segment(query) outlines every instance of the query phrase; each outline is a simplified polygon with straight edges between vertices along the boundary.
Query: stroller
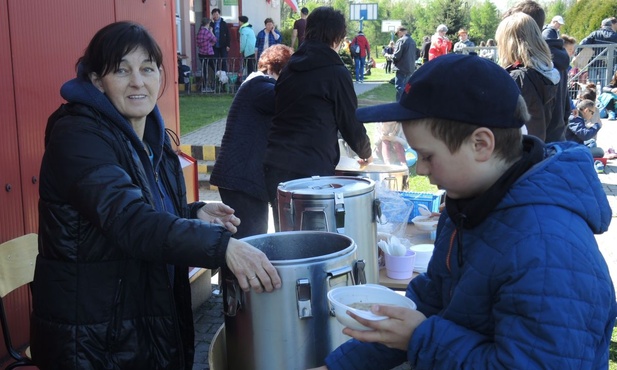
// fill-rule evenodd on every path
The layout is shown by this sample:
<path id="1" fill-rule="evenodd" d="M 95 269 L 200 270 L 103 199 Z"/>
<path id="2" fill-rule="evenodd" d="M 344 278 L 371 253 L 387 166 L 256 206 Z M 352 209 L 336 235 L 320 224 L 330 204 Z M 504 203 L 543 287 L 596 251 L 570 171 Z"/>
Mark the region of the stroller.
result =
<path id="1" fill-rule="evenodd" d="M 178 83 L 180 84 L 184 84 L 186 94 L 190 94 L 191 88 L 190 84 L 191 80 L 190 76 L 191 74 L 191 70 L 189 66 L 182 64 L 182 60 L 178 57 Z"/>

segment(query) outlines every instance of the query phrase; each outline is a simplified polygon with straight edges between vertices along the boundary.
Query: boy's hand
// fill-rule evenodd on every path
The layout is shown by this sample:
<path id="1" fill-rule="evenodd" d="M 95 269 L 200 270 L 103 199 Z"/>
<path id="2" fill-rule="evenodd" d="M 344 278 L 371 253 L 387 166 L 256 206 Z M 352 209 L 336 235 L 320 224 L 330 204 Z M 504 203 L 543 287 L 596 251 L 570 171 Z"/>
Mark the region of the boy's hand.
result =
<path id="1" fill-rule="evenodd" d="M 410 339 L 415 330 L 426 318 L 421 312 L 402 307 L 374 305 L 371 310 L 375 314 L 389 317 L 389 319 L 377 321 L 366 320 L 348 311 L 348 315 L 355 319 L 363 325 L 372 329 L 371 331 L 360 331 L 351 329 L 346 327 L 343 331 L 343 333 L 363 342 L 377 342 L 385 345 L 389 347 L 407 351 Z"/>

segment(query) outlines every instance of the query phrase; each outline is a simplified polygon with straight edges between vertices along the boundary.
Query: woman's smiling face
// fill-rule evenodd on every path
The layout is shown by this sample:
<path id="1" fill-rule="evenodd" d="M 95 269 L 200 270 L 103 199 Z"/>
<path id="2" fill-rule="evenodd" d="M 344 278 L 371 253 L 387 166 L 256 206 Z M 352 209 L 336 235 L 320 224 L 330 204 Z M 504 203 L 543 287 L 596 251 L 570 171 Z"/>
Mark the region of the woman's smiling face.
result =
<path id="1" fill-rule="evenodd" d="M 145 123 L 146 116 L 153 110 L 157 100 L 161 83 L 161 72 L 155 61 L 151 60 L 145 48 L 139 47 L 124 55 L 117 69 L 110 72 L 101 78 L 93 72 L 90 76 L 92 83 L 107 96 L 114 106 L 133 126 Z"/>

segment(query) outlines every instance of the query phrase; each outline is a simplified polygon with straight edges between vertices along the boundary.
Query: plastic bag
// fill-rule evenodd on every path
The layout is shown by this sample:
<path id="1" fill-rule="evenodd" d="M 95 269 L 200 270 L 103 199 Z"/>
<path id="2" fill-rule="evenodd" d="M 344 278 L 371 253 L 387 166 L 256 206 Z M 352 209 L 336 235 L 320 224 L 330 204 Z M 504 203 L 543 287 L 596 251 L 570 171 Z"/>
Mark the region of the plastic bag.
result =
<path id="1" fill-rule="evenodd" d="M 376 196 L 380 203 L 381 215 L 377 224 L 377 229 L 378 233 L 383 233 L 395 236 L 399 238 L 405 238 L 406 229 L 409 217 L 413 209 L 413 202 L 404 198 L 395 191 L 391 191 L 387 187 L 377 184 L 376 187 Z"/>

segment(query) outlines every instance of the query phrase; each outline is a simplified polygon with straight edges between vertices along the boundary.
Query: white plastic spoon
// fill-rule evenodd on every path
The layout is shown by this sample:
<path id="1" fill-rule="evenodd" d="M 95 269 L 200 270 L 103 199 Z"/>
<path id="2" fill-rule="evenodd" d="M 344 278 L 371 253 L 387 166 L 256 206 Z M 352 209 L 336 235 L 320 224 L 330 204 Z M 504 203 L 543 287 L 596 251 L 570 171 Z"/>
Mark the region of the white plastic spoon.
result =
<path id="1" fill-rule="evenodd" d="M 432 213 L 428 208 L 427 206 L 423 204 L 419 204 L 418 206 L 418 210 L 421 216 L 428 217 L 429 217 L 433 214 Z"/>

